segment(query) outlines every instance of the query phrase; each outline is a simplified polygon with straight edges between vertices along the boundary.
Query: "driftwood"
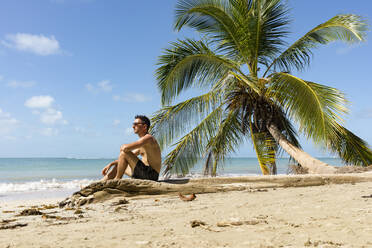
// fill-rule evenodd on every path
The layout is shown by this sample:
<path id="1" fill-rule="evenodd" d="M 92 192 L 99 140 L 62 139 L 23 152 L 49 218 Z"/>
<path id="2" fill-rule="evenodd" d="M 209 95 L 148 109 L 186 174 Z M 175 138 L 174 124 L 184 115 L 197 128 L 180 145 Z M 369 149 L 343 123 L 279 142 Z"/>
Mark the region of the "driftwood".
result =
<path id="1" fill-rule="evenodd" d="M 143 195 L 160 195 L 197 194 L 247 190 L 262 189 L 285 187 L 295 187 L 318 186 L 328 184 L 354 183 L 361 182 L 372 181 L 372 173 L 362 173 L 360 174 L 347 174 L 325 175 L 299 175 L 259 176 L 238 177 L 226 178 L 221 178 L 181 179 L 176 179 L 158 182 L 146 180 L 131 179 L 113 180 L 95 182 L 76 192 L 70 197 L 59 203 L 59 207 L 79 207 L 82 205 L 103 201 L 119 196 L 129 197 Z"/>

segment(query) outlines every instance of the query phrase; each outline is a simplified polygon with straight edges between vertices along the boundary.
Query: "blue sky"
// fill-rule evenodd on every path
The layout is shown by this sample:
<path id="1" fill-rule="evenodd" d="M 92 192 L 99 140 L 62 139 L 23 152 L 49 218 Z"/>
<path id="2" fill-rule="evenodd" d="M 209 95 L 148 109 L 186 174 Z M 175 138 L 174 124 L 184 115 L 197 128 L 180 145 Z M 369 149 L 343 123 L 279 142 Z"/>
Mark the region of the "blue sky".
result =
<path id="1" fill-rule="evenodd" d="M 134 114 L 150 115 L 160 108 L 160 96 L 156 86 L 154 74 L 157 58 L 170 42 L 182 37 L 198 37 L 191 29 L 176 33 L 172 28 L 176 0 L 147 1 L 95 0 L 1 0 L 0 8 L 0 157 L 116 157 L 120 144 L 131 142 L 137 137 L 130 132 Z M 346 126 L 372 145 L 372 106 L 371 101 L 372 81 L 369 75 L 371 68 L 372 43 L 370 31 L 367 37 L 367 42 L 351 46 L 341 43 L 335 43 L 315 50 L 311 66 L 307 71 L 295 74 L 305 79 L 332 86 L 344 91 L 351 103 L 350 107 L 351 113 L 346 119 Z M 352 13 L 361 15 L 371 23 L 372 17 L 372 2 L 363 0 L 329 0 L 301 1 L 289 0 L 293 20 L 289 42 L 295 40 L 315 26 L 339 13 Z M 302 138 L 304 149 L 315 156 L 328 156 L 324 152 L 317 149 L 309 142 Z M 250 144 L 245 144 L 235 156 L 255 156 Z"/>

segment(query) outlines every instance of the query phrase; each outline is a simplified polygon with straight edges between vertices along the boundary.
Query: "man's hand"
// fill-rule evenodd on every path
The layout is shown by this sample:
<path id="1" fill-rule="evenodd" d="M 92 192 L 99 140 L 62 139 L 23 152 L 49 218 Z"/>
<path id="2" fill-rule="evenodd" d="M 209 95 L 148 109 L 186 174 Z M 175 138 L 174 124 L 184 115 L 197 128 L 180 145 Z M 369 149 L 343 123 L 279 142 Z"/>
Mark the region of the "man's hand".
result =
<path id="1" fill-rule="evenodd" d="M 102 175 L 105 176 L 111 167 L 111 164 L 108 164 L 108 165 L 104 167 L 102 171 Z"/>
<path id="2" fill-rule="evenodd" d="M 136 149 L 138 149 L 142 147 L 149 142 L 150 142 L 154 139 L 150 134 L 146 134 L 146 135 L 142 137 L 138 140 L 134 142 L 127 144 L 125 144 L 121 145 L 120 150 L 120 152 L 130 152 Z"/>
<path id="3" fill-rule="evenodd" d="M 120 151 L 122 152 L 126 152 L 130 151 L 127 146 L 128 145 L 124 144 L 120 147 Z"/>
<path id="4" fill-rule="evenodd" d="M 117 165 L 117 161 L 114 161 L 110 163 L 102 169 L 102 175 L 105 176 L 112 166 Z"/>

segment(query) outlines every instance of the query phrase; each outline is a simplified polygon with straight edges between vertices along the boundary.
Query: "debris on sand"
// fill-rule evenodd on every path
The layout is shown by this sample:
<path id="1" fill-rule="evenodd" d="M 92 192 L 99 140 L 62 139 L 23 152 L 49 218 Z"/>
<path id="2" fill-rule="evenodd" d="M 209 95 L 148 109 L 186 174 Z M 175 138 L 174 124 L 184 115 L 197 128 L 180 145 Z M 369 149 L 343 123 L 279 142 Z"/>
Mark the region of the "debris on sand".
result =
<path id="1" fill-rule="evenodd" d="M 304 244 L 305 247 L 310 247 L 310 246 L 314 247 L 318 247 L 320 245 L 322 248 L 324 244 L 325 245 L 327 245 L 323 247 L 340 247 L 344 245 L 341 243 L 331 241 L 315 240 L 313 241 L 309 238 Z"/>
<path id="2" fill-rule="evenodd" d="M 74 217 L 65 217 L 52 215 L 44 214 L 42 216 L 43 219 L 52 219 L 66 221 L 72 220 L 76 220 L 78 218 Z"/>
<path id="3" fill-rule="evenodd" d="M 216 230 L 212 228 L 212 227 L 208 225 L 204 222 L 200 220 L 194 220 L 190 222 L 192 228 L 199 227 L 208 231 L 215 232 L 220 232 L 220 230 Z"/>
<path id="4" fill-rule="evenodd" d="M 112 203 L 111 206 L 115 206 L 127 204 L 130 202 L 128 200 L 124 198 L 125 199 L 121 199 L 117 202 Z"/>
<path id="5" fill-rule="evenodd" d="M 200 226 L 206 226 L 206 223 L 200 220 L 192 220 L 190 223 L 192 228 Z"/>
<path id="6" fill-rule="evenodd" d="M 256 225 L 264 221 L 254 220 L 248 220 L 246 221 L 239 221 L 223 222 L 218 222 L 216 225 L 219 227 L 226 227 L 233 226 L 250 225 Z"/>
<path id="7" fill-rule="evenodd" d="M 26 223 L 14 223 L 16 224 L 8 225 L 4 225 L 0 226 L 0 230 L 10 229 L 14 229 L 18 227 L 23 227 L 29 225 Z"/>
<path id="8" fill-rule="evenodd" d="M 80 214 L 84 213 L 81 209 L 77 209 L 74 213 L 75 214 Z"/>
<path id="9" fill-rule="evenodd" d="M 13 210 L 4 210 L 1 212 L 6 213 L 15 213 L 15 211 Z"/>
<path id="10" fill-rule="evenodd" d="M 369 195 L 361 196 L 363 198 L 372 198 L 372 194 Z"/>
<path id="11" fill-rule="evenodd" d="M 247 192 L 253 193 L 258 192 L 268 192 L 268 189 L 258 189 L 251 188 L 247 189 Z"/>
<path id="12" fill-rule="evenodd" d="M 114 212 L 121 212 L 121 210 L 129 210 L 124 206 L 125 207 L 121 206 L 119 206 L 115 208 Z"/>
<path id="13" fill-rule="evenodd" d="M 196 199 L 196 196 L 193 192 L 193 194 L 189 196 L 185 196 L 180 193 L 178 193 L 179 197 L 182 201 L 192 201 Z"/>
<path id="14" fill-rule="evenodd" d="M 50 204 L 48 205 L 42 205 L 42 207 L 37 209 L 41 210 L 44 209 L 44 210 L 57 208 L 58 206 L 54 204 Z"/>
<path id="15" fill-rule="evenodd" d="M 4 219 L 0 221 L 0 224 L 8 224 L 8 223 L 16 221 L 16 219 Z"/>
<path id="16" fill-rule="evenodd" d="M 25 209 L 20 212 L 17 216 L 25 216 L 38 215 L 42 215 L 43 213 L 35 208 L 28 208 L 30 209 Z"/>

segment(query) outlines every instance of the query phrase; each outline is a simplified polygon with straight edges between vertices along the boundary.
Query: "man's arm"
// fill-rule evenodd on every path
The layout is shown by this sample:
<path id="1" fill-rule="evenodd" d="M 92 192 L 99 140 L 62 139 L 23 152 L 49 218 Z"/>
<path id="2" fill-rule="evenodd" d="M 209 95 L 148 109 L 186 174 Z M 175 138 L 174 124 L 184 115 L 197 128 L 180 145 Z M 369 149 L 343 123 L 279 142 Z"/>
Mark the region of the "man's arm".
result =
<path id="1" fill-rule="evenodd" d="M 137 149 L 132 150 L 132 153 L 137 156 L 140 154 L 140 149 L 139 148 Z"/>
<path id="2" fill-rule="evenodd" d="M 127 152 L 131 151 L 136 150 L 152 140 L 152 136 L 150 134 L 146 134 L 146 135 L 142 137 L 138 140 L 134 142 L 127 144 L 122 145 L 120 151 Z M 139 154 L 139 150 L 138 152 L 137 156 Z"/>

